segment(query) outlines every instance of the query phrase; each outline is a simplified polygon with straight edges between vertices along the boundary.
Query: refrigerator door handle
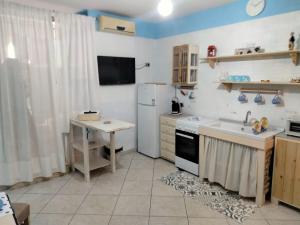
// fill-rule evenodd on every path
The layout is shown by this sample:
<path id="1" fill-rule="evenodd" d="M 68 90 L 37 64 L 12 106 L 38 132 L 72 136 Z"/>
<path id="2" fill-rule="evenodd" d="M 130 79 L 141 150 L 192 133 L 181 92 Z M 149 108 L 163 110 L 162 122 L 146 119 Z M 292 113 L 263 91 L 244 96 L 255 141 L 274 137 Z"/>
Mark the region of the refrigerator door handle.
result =
<path id="1" fill-rule="evenodd" d="M 156 106 L 152 104 L 150 105 L 148 104 L 138 103 L 139 105 L 144 106 Z"/>

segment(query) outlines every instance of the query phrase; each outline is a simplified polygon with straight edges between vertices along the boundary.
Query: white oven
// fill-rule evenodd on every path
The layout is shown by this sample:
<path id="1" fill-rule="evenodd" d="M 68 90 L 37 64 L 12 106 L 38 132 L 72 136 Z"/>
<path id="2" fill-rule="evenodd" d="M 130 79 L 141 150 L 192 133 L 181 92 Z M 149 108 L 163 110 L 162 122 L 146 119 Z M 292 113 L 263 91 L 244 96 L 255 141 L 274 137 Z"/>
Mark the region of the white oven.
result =
<path id="1" fill-rule="evenodd" d="M 199 174 L 199 130 L 201 126 L 211 122 L 214 120 L 202 117 L 191 116 L 176 120 L 176 128 L 175 151 L 175 165 L 179 168 L 189 172 L 198 176 Z"/>

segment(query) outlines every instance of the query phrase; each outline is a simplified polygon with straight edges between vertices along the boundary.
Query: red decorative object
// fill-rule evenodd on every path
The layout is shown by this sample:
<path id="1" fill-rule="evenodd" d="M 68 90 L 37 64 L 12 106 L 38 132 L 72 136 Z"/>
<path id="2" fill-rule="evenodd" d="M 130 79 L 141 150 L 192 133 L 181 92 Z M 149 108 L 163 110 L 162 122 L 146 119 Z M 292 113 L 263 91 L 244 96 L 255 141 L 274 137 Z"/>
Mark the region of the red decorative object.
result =
<path id="1" fill-rule="evenodd" d="M 208 45 L 208 49 L 207 56 L 210 57 L 215 57 L 217 52 L 217 50 L 216 46 L 212 45 L 210 45 L 209 47 Z"/>

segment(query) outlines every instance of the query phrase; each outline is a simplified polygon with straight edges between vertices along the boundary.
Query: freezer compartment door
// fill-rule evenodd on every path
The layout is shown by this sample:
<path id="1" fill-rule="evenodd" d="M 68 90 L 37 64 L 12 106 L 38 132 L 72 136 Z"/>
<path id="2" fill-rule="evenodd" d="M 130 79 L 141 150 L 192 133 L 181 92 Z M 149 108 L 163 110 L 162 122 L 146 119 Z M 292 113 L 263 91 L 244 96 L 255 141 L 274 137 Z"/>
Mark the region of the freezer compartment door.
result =
<path id="1" fill-rule="evenodd" d="M 147 105 L 157 105 L 157 88 L 155 84 L 140 84 L 138 87 L 138 104 Z"/>
<path id="2" fill-rule="evenodd" d="M 138 105 L 138 152 L 140 152 L 153 158 L 157 158 L 160 157 L 160 153 L 158 139 L 158 131 L 157 112 L 157 108 L 154 106 Z"/>

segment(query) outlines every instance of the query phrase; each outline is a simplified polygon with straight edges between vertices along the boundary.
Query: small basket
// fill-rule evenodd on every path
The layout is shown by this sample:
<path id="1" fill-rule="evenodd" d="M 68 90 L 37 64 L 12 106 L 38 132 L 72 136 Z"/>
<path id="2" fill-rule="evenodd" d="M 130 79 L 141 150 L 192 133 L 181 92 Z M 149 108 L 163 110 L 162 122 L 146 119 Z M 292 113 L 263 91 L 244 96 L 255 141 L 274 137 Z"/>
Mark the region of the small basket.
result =
<path id="1" fill-rule="evenodd" d="M 97 113 L 93 113 L 83 114 L 79 114 L 78 117 L 79 121 L 99 121 L 101 117 L 100 113 L 99 112 Z"/>

